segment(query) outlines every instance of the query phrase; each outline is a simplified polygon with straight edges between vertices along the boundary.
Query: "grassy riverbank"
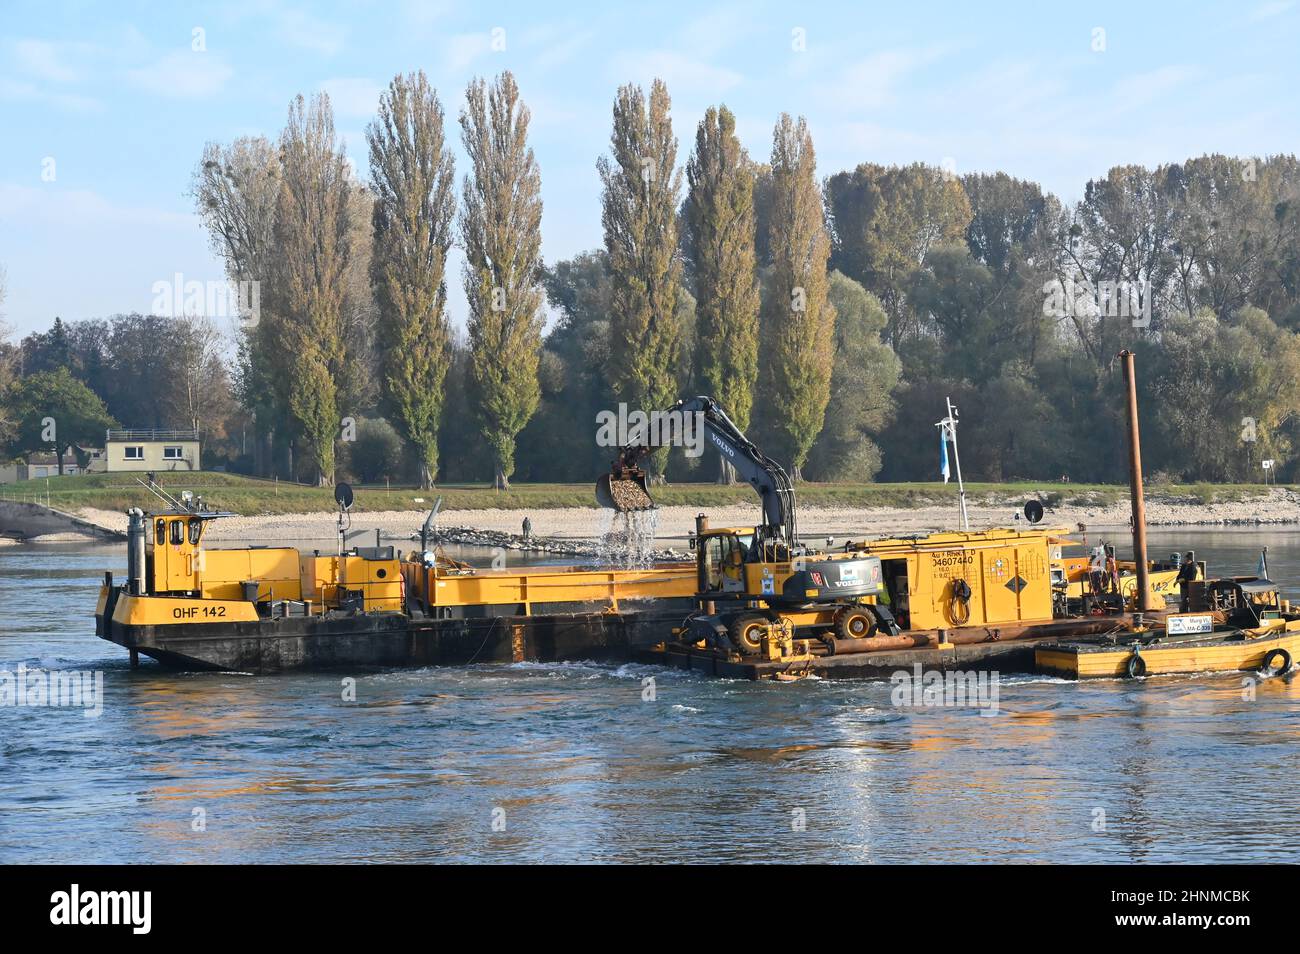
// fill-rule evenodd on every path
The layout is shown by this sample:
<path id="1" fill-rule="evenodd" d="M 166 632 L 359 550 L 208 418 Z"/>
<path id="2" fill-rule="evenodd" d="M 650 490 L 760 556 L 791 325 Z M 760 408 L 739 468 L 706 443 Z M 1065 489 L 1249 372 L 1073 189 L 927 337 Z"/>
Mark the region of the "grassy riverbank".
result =
<path id="1" fill-rule="evenodd" d="M 427 492 L 412 488 L 357 487 L 355 509 L 359 512 L 426 510 L 440 496 L 445 510 L 539 510 L 595 506 L 592 484 L 518 484 L 507 492 L 497 492 L 487 485 L 446 484 Z M 211 506 L 251 516 L 262 515 L 316 513 L 334 509 L 332 489 L 255 479 L 230 474 L 201 472 L 160 474 L 161 486 L 176 497 L 188 489 Z M 0 499 L 40 502 L 71 513 L 87 508 L 118 512 L 133 506 L 153 507 L 158 501 L 129 474 L 114 473 L 44 479 L 0 486 Z M 938 483 L 800 484 L 797 490 L 803 507 L 917 509 L 956 503 L 956 485 Z M 1012 482 L 967 484 L 968 498 L 972 504 L 995 504 L 1037 496 L 1050 507 L 1108 507 L 1127 499 L 1127 486 Z M 1152 485 L 1146 489 L 1150 502 L 1191 506 L 1247 501 L 1268 495 L 1264 485 Z M 652 491 L 659 505 L 708 508 L 751 503 L 757 498 L 749 487 L 700 483 L 668 485 Z"/>

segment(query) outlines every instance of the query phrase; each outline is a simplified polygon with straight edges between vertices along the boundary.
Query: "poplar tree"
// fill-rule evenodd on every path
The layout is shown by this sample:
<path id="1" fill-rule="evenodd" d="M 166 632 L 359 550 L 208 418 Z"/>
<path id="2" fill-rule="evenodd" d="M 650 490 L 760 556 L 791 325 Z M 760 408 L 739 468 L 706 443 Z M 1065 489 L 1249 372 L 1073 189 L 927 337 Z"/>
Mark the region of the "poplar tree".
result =
<path id="1" fill-rule="evenodd" d="M 735 134 L 735 116 L 724 106 L 709 109 L 697 129 L 695 150 L 686 167 L 688 190 L 686 217 L 689 239 L 686 243 L 693 267 L 697 320 L 695 354 L 696 377 L 705 393 L 717 399 L 740 429 L 748 428 L 758 370 L 758 319 L 760 304 L 755 255 L 754 169 Z M 719 482 L 729 482 L 734 474 L 726 459 L 721 459 Z"/>
<path id="2" fill-rule="evenodd" d="M 650 412 L 668 407 L 677 397 L 677 368 L 682 332 L 678 301 L 682 265 L 677 255 L 677 210 L 683 175 L 675 166 L 677 142 L 673 135 L 670 115 L 671 101 L 665 84 L 657 79 L 653 82 L 648 102 L 642 90 L 631 84 L 620 87 L 614 105 L 610 156 L 599 157 L 597 167 L 603 185 L 602 223 L 611 272 L 610 343 L 609 380 L 616 395 L 633 408 Z M 668 454 L 665 448 L 652 456 L 653 468 L 661 474 Z"/>
<path id="3" fill-rule="evenodd" d="M 445 270 L 455 209 L 454 159 L 445 141 L 443 108 L 423 71 L 394 78 L 381 98 L 377 117 L 367 130 L 374 197 L 372 274 L 379 305 L 377 336 L 381 348 L 380 371 L 384 401 L 392 422 L 417 453 L 421 487 L 429 488 L 438 471 L 438 431 L 444 402 L 443 385 L 452 359 L 450 331 L 446 314 Z"/>
<path id="4" fill-rule="evenodd" d="M 197 211 L 206 225 L 213 250 L 222 257 L 229 281 L 248 283 L 241 286 L 241 326 L 238 331 L 237 388 L 242 405 L 252 413 L 255 434 L 254 455 L 257 471 L 268 477 L 273 471 L 274 444 L 288 436 L 288 380 L 279 358 L 277 328 L 270 298 L 263 299 L 263 292 L 270 293 L 278 252 L 274 229 L 280 189 L 280 160 L 277 146 L 265 137 L 241 137 L 226 146 L 208 142 L 194 174 L 192 191 Z"/>
<path id="5" fill-rule="evenodd" d="M 471 398 L 494 461 L 494 484 L 499 489 L 507 489 L 514 466 L 515 439 L 537 409 L 540 396 L 538 368 L 543 320 L 540 280 L 541 219 L 540 174 L 527 138 L 530 117 L 511 72 L 503 72 L 490 88 L 480 79 L 469 83 L 459 125 L 472 172 L 464 178 L 461 232 L 466 257 L 464 284 L 469 306 L 470 374 Z"/>
<path id="6" fill-rule="evenodd" d="M 344 331 L 345 281 L 352 253 L 349 204 L 352 187 L 344 154 L 338 147 L 328 95 L 318 93 L 309 104 L 299 95 L 291 105 L 288 122 L 280 140 L 281 178 L 274 232 L 279 251 L 272 295 L 280 323 L 279 348 L 287 369 L 289 412 L 316 468 L 319 485 L 333 483 L 336 440 L 341 426 L 337 383 L 347 356 Z"/>
<path id="7" fill-rule="evenodd" d="M 805 121 L 783 113 L 775 126 L 771 159 L 772 199 L 769 228 L 772 263 L 762 310 L 764 352 L 760 378 L 771 406 L 777 453 L 791 462 L 791 478 L 798 480 L 812 444 L 821 430 L 829 398 L 833 359 L 834 307 L 829 303 L 827 265 L 830 247 L 817 180 L 814 146 Z"/>

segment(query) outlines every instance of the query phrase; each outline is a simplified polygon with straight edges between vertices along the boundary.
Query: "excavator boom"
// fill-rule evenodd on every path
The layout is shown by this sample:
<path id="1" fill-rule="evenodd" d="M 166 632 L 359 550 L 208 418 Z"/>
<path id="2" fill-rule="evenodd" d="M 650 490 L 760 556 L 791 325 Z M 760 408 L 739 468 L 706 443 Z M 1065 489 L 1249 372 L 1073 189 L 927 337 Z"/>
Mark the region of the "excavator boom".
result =
<path id="1" fill-rule="evenodd" d="M 709 397 L 700 396 L 676 402 L 669 412 L 700 415 L 710 441 L 743 480 L 754 488 L 762 502 L 764 521 L 758 532 L 764 541 L 782 543 L 792 550 L 796 539 L 794 490 L 791 481 L 783 468 L 761 452 L 730 419 L 718 403 Z M 601 506 L 623 512 L 653 508 L 654 503 L 649 492 L 646 473 L 638 463 L 650 451 L 646 445 L 633 445 L 622 448 L 609 473 L 601 475 L 596 485 L 596 499 Z"/>

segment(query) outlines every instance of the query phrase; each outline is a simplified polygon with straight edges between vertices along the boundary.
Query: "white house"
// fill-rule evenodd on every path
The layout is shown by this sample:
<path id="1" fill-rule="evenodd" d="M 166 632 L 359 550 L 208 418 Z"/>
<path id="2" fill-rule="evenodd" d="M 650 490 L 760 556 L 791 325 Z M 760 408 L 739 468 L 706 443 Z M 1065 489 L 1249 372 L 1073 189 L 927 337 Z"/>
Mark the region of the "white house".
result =
<path id="1" fill-rule="evenodd" d="M 194 430 L 139 429 L 107 430 L 104 456 L 105 468 L 108 472 L 127 472 L 197 471 L 201 469 L 201 452 L 199 432 Z"/>

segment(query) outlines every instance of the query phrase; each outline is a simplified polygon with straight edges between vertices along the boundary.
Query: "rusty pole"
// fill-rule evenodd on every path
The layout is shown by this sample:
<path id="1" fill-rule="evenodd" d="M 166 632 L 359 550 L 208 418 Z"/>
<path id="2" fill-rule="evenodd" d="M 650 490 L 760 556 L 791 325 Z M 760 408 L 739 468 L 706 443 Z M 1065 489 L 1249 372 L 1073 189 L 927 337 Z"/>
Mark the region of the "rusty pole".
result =
<path id="1" fill-rule="evenodd" d="M 1127 393 L 1128 415 L 1128 432 L 1133 544 L 1137 579 L 1136 608 L 1138 612 L 1149 612 L 1155 609 L 1151 602 L 1148 574 L 1145 516 L 1136 382 L 1133 351 L 1125 350 L 1118 355 L 1122 360 Z"/>

